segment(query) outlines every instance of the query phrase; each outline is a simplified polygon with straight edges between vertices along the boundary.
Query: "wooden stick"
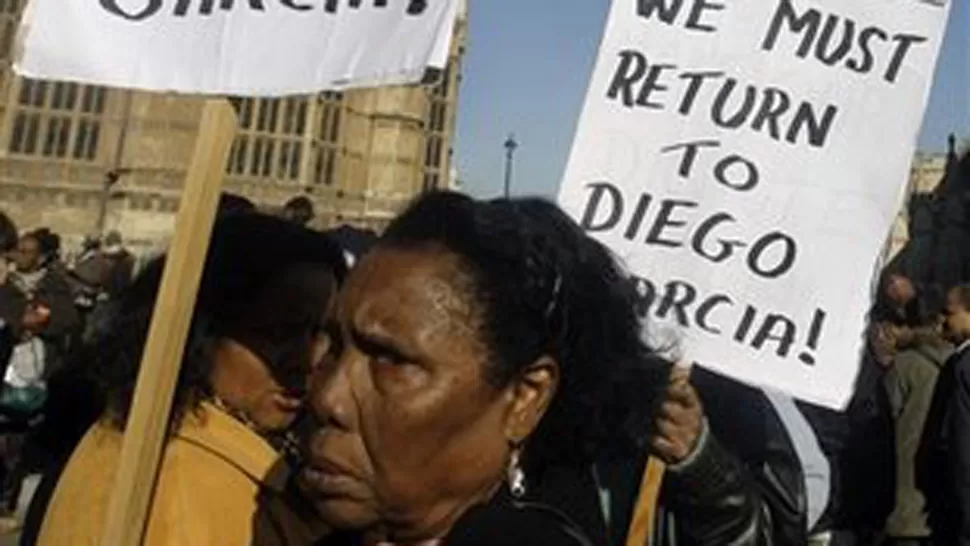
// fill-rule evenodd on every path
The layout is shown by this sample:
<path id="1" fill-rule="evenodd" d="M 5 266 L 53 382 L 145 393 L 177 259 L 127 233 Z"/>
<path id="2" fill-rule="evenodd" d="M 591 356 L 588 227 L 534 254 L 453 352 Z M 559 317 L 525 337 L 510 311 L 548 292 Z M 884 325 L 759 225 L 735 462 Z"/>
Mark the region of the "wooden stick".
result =
<path id="1" fill-rule="evenodd" d="M 217 209 L 226 165 L 236 129 L 236 116 L 228 101 L 212 99 L 206 102 L 178 213 L 175 233 L 170 246 L 139 373 L 123 444 L 120 462 L 101 540 L 102 546 L 140 546 L 144 535 L 165 439 L 172 401 Z"/>

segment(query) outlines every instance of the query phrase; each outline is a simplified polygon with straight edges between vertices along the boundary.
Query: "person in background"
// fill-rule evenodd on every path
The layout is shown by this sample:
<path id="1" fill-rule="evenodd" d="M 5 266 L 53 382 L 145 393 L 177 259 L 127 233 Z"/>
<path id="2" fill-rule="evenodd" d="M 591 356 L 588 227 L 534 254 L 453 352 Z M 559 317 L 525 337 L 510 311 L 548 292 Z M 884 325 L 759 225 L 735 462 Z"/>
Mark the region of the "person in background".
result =
<path id="1" fill-rule="evenodd" d="M 68 269 L 75 278 L 89 287 L 96 286 L 100 281 L 100 277 L 101 267 L 100 263 L 102 243 L 100 238 L 96 235 L 86 235 L 82 242 L 80 252 L 72 259 L 68 265 Z"/>
<path id="2" fill-rule="evenodd" d="M 916 483 L 917 456 L 939 375 L 952 351 L 952 346 L 943 339 L 943 315 L 945 308 L 945 298 L 932 291 L 923 291 L 907 309 L 905 320 L 897 323 L 887 322 L 881 326 L 891 361 L 884 378 L 895 425 L 896 457 L 896 492 L 894 509 L 887 519 L 885 531 L 887 546 L 930 546 L 932 533 L 926 514 L 926 500 Z"/>
<path id="3" fill-rule="evenodd" d="M 906 316 L 906 307 L 916 301 L 921 292 L 920 288 L 916 285 L 912 279 L 900 273 L 893 273 L 888 275 L 884 289 L 886 302 L 890 302 L 894 308 L 898 318 L 902 318 Z"/>
<path id="4" fill-rule="evenodd" d="M 9 261 L 12 253 L 17 247 L 19 239 L 19 232 L 14 222 L 5 214 L 0 211 L 0 285 L 5 284 L 9 270 Z"/>
<path id="5" fill-rule="evenodd" d="M 0 490 L 3 510 L 13 510 L 22 480 L 30 471 L 33 461 L 25 442 L 26 434 L 44 408 L 48 396 L 47 381 L 51 373 L 61 365 L 68 350 L 78 319 L 70 288 L 59 262 L 59 238 L 47 229 L 41 229 L 21 236 L 14 254 L 15 270 L 8 275 L 6 284 L 0 290 L 0 299 L 5 312 L 10 318 L 9 333 L 13 341 L 13 349 L 4 372 L 2 389 L 0 393 L 0 413 L 12 432 L 4 437 L 3 460 L 6 470 Z"/>
<path id="6" fill-rule="evenodd" d="M 88 319 L 95 310 L 98 304 L 99 298 L 103 290 L 102 284 L 105 265 L 105 260 L 101 250 L 101 241 L 96 235 L 89 235 L 84 238 L 81 250 L 75 258 L 68 263 L 67 270 L 67 278 L 73 293 L 75 305 L 83 323 L 87 324 Z M 82 324 L 80 337 L 84 338 L 84 328 Z"/>
<path id="7" fill-rule="evenodd" d="M 103 290 L 108 299 L 118 299 L 132 282 L 135 260 L 134 256 L 126 249 L 121 234 L 116 231 L 111 231 L 106 236 L 103 242 L 101 252 L 104 257 L 105 265 L 104 275 L 102 282 Z"/>
<path id="8" fill-rule="evenodd" d="M 947 296 L 944 331 L 947 338 L 956 347 L 938 380 L 918 457 L 917 486 L 925 494 L 934 544 L 949 546 L 970 546 L 970 349 L 970 284 L 951 288 Z"/>
<path id="9" fill-rule="evenodd" d="M 19 295 L 8 281 L 11 269 L 10 261 L 19 243 L 19 233 L 15 224 L 6 214 L 0 213 L 0 341 L 0 370 L 5 373 L 14 344 L 14 330 L 19 330 L 16 326 L 22 318 L 24 309 L 21 308 Z"/>
<path id="10" fill-rule="evenodd" d="M 291 427 L 301 417 L 309 370 L 327 348 L 321 331 L 345 268 L 339 248 L 322 235 L 267 215 L 225 215 L 215 226 L 174 397 L 168 437 L 145 533 L 144 546 L 218 545 L 223 546 L 302 546 L 314 544 L 326 530 L 289 486 L 288 473 L 298 455 Z M 43 520 L 37 543 L 43 546 L 99 543 L 118 464 L 122 441 L 164 264 L 164 257 L 149 263 L 125 296 L 109 329 L 90 355 L 97 360 L 89 362 L 106 396 L 106 409 L 75 450 L 60 477 Z"/>
<path id="11" fill-rule="evenodd" d="M 57 261 L 59 249 L 58 240 L 46 229 L 21 236 L 15 256 L 16 269 L 9 277 L 9 282 L 14 291 L 7 293 L 23 311 L 22 320 L 15 327 L 18 341 L 4 379 L 4 389 L 0 397 L 0 407 L 19 407 L 28 412 L 36 411 L 42 403 L 46 377 L 61 361 L 68 349 L 70 338 L 77 325 L 78 317 L 70 287 Z"/>
<path id="12" fill-rule="evenodd" d="M 306 226 L 314 219 L 315 215 L 313 204 L 311 200 L 305 196 L 299 196 L 291 199 L 284 205 L 282 212 L 282 217 L 287 220 L 295 223 L 301 226 Z"/>
<path id="13" fill-rule="evenodd" d="M 227 192 L 221 192 L 217 213 L 220 217 L 228 215 L 251 213 L 257 212 L 257 208 L 253 202 L 246 198 L 239 195 Z"/>

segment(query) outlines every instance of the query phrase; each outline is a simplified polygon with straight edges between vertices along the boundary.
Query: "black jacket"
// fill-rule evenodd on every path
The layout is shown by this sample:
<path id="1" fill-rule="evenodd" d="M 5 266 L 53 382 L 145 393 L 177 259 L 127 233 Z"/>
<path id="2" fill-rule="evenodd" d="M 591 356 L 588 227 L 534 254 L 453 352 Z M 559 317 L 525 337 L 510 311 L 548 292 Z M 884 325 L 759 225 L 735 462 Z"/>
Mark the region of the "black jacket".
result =
<path id="1" fill-rule="evenodd" d="M 965 349 L 954 354 L 947 363 L 938 380 L 917 458 L 916 480 L 917 486 L 926 496 L 929 521 L 935 539 L 941 544 L 970 545 L 970 350 Z"/>
<path id="2" fill-rule="evenodd" d="M 702 400 L 709 427 L 709 442 L 690 467 L 678 473 L 669 471 L 662 493 L 652 546 L 707 545 L 739 544 L 744 545 L 797 545 L 806 543 L 807 503 L 804 476 L 798 456 L 783 423 L 768 400 L 761 391 L 695 366 L 691 379 Z M 598 464 L 598 476 L 609 491 L 610 535 L 612 545 L 624 545 L 645 462 L 642 456 L 636 464 Z"/>
<path id="3" fill-rule="evenodd" d="M 704 449 L 688 469 L 680 473 L 668 473 L 661 493 L 651 546 L 722 546 L 726 544 L 745 546 L 762 546 L 800 544 L 778 536 L 776 526 L 779 522 L 764 493 L 767 487 L 757 484 L 751 473 L 711 437 Z M 629 519 L 615 517 L 610 525 L 606 523 L 600 500 L 598 473 L 560 469 L 547 473 L 537 490 L 528 494 L 522 501 L 513 501 L 504 492 L 488 505 L 472 510 L 459 521 L 444 543 L 448 546 L 623 546 Z M 639 483 L 639 476 L 633 474 L 634 483 Z"/>
<path id="4" fill-rule="evenodd" d="M 671 476 L 663 497 L 664 509 L 674 514 L 667 517 L 667 529 L 678 526 L 678 532 L 655 544 L 662 546 L 685 544 L 703 546 L 725 544 L 768 545 L 793 545 L 806 543 L 806 498 L 804 477 L 800 461 L 783 423 L 768 400 L 761 391 L 695 366 L 691 380 L 701 396 L 713 440 L 707 451 L 686 472 Z"/>
<path id="5" fill-rule="evenodd" d="M 661 493 L 651 546 L 720 546 L 734 544 L 744 546 L 797 545 L 806 543 L 806 497 L 801 464 L 783 424 L 762 392 L 696 367 L 691 378 L 702 399 L 709 426 L 707 442 L 692 464 L 679 472 L 667 472 Z M 552 473 L 540 484 L 533 500 L 567 514 L 582 530 L 594 545 L 624 546 L 646 458 L 640 455 L 598 464 L 595 472 L 571 473 L 564 471 Z M 605 522 L 600 497 L 604 489 L 608 498 L 609 523 Z M 527 542 L 499 541 L 495 545 L 524 546 Z"/>

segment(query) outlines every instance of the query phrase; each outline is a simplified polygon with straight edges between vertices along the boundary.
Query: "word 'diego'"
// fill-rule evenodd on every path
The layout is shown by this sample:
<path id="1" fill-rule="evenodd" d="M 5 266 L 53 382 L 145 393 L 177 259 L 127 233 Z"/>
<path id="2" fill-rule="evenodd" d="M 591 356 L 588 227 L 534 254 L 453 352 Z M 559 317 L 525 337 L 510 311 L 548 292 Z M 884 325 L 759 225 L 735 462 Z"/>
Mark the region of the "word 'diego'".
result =
<path id="1" fill-rule="evenodd" d="M 275 8 L 295 12 L 319 11 L 324 13 L 335 14 L 344 9 L 352 9 L 359 10 L 365 8 L 384 10 L 403 5 L 407 14 L 415 16 L 423 14 L 428 6 L 428 0 L 99 0 L 101 7 L 111 14 L 130 21 L 140 22 L 157 15 L 169 14 L 176 17 L 185 17 L 189 15 L 212 15 L 216 10 L 227 11 L 238 9 L 260 12 Z"/>
<path id="2" fill-rule="evenodd" d="M 591 234 L 621 230 L 624 238 L 631 241 L 640 239 L 647 245 L 670 248 L 688 247 L 698 256 L 707 261 L 721 264 L 742 253 L 749 270 L 760 278 L 777 279 L 792 270 L 799 252 L 794 238 L 782 231 L 774 231 L 746 240 L 724 235 L 739 223 L 732 214 L 721 210 L 698 219 L 691 214 L 701 206 L 697 202 L 684 199 L 658 199 L 648 193 L 639 194 L 633 202 L 616 186 L 607 181 L 587 184 L 590 195 L 580 222 L 582 228 Z M 652 219 L 647 218 L 652 211 Z"/>

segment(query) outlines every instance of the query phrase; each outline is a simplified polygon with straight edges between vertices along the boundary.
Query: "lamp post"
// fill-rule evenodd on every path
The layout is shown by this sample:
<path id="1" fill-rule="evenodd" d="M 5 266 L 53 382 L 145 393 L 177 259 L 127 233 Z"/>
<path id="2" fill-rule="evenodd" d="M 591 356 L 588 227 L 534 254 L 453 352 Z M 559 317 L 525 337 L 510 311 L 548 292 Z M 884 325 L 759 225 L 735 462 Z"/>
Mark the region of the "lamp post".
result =
<path id="1" fill-rule="evenodd" d="M 504 145 L 506 152 L 505 172 L 504 191 L 504 195 L 507 200 L 510 196 L 511 192 L 512 177 L 514 154 L 518 147 L 514 134 L 510 134 Z"/>
<path id="2" fill-rule="evenodd" d="M 109 203 L 115 197 L 120 196 L 114 191 L 121 177 L 130 173 L 132 169 L 122 168 L 128 135 L 130 120 L 132 115 L 133 97 L 133 92 L 129 89 L 123 96 L 123 103 L 117 141 L 113 161 L 113 166 L 105 175 L 99 197 L 99 210 L 95 229 L 99 239 L 103 237 L 106 225 Z"/>

